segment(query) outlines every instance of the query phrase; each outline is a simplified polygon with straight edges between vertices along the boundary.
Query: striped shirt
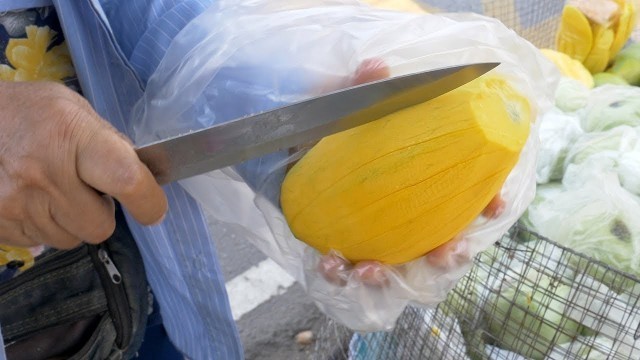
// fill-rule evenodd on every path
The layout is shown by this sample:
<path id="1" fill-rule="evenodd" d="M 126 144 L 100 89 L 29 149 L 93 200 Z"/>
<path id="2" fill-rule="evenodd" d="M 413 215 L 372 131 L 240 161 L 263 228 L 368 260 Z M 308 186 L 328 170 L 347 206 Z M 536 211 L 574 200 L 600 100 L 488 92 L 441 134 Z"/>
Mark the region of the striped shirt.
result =
<path id="1" fill-rule="evenodd" d="M 5 0 L 0 3 L 0 11 L 15 10 L 54 4 L 71 54 L 82 92 L 98 113 L 113 124 L 117 129 L 126 134 L 131 108 L 143 93 L 146 81 L 156 67 L 174 36 L 191 20 L 207 8 L 214 0 L 39 0 Z M 148 227 L 141 226 L 127 214 L 128 223 L 144 259 L 149 281 L 160 305 L 165 327 L 173 343 L 190 359 L 242 359 L 243 353 L 231 313 L 223 278 L 218 264 L 216 250 L 203 213 L 196 201 L 178 183 L 164 186 L 170 204 L 168 213 L 162 224 Z"/>

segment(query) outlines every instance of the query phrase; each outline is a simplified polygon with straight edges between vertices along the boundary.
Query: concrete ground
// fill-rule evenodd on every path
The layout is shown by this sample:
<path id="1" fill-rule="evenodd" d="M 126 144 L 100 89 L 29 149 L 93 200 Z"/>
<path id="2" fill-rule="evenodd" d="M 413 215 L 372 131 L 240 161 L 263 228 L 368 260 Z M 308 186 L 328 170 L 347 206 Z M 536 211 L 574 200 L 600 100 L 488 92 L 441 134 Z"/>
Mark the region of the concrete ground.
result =
<path id="1" fill-rule="evenodd" d="M 295 338 L 298 333 L 309 330 L 316 335 L 325 319 L 320 311 L 306 295 L 302 287 L 296 283 L 274 263 L 247 241 L 233 237 L 221 237 L 216 239 L 222 270 L 225 277 L 233 311 L 244 347 L 247 360 L 305 360 L 311 358 L 315 347 L 314 341 L 306 345 L 297 343 Z"/>

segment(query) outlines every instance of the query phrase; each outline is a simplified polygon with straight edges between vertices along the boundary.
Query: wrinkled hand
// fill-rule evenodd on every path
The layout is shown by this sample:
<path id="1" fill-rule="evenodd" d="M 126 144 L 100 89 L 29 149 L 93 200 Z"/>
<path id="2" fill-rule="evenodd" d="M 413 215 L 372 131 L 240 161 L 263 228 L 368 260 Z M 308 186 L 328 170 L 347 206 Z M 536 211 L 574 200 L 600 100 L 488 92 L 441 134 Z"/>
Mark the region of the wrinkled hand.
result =
<path id="1" fill-rule="evenodd" d="M 107 239 L 115 229 L 114 197 L 142 224 L 151 224 L 159 221 L 167 210 L 166 197 L 148 169 L 138 158 L 131 143 L 94 112 L 89 103 L 80 96 L 62 85 L 44 82 L 24 83 L 0 83 L 0 213 L 0 244 L 27 246 L 43 244 L 58 248 L 73 248 L 82 242 L 98 243 Z"/>
<path id="2" fill-rule="evenodd" d="M 353 265 L 343 258 L 334 253 L 330 253 L 323 256 L 318 265 L 317 269 L 327 281 L 340 286 L 344 286 L 348 279 L 353 279 L 367 285 L 378 286 L 385 286 L 389 285 L 389 279 L 384 270 L 384 265 L 376 261 L 362 261 Z M 457 237 L 426 254 L 423 259 L 431 266 L 444 269 L 452 268 L 463 261 L 467 261 L 470 257 L 465 239 Z M 390 76 L 390 71 L 388 67 L 383 61 L 376 59 L 364 60 L 354 74 L 351 81 L 352 85 L 356 85 L 383 79 Z M 504 210 L 504 200 L 497 194 L 483 211 L 482 215 L 487 218 L 494 218 L 500 215 Z"/>

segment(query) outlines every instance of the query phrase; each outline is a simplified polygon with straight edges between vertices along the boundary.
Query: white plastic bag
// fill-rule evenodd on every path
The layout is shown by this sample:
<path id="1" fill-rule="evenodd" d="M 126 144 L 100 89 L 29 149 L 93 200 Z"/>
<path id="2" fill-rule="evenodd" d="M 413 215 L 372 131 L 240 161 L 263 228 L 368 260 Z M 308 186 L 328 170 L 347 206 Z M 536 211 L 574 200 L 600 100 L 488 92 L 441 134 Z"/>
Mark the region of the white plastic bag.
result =
<path id="1" fill-rule="evenodd" d="M 587 132 L 591 132 L 606 131 L 621 126 L 625 126 L 636 127 L 640 126 L 640 88 L 633 86 L 612 85 L 608 84 L 593 89 L 590 91 L 588 99 L 582 115 L 582 128 Z"/>
<path id="2" fill-rule="evenodd" d="M 537 168 L 537 182 L 541 184 L 562 179 L 564 172 L 564 165 L 567 154 L 572 145 L 580 136 L 583 132 L 580 126 L 580 120 L 577 116 L 566 114 L 558 110 L 554 110 L 547 113 L 541 122 L 539 131 L 541 140 Z"/>
<path id="3" fill-rule="evenodd" d="M 366 59 L 382 59 L 390 68 L 392 76 L 471 62 L 500 61 L 497 71 L 529 99 L 534 110 L 541 114 L 551 107 L 559 73 L 535 48 L 497 21 L 477 15 L 440 15 L 414 14 L 377 10 L 357 2 L 329 0 L 322 1 L 246 0 L 219 2 L 190 23 L 173 41 L 162 62 L 150 79 L 144 96 L 138 103 L 133 113 L 135 142 L 140 145 L 170 136 L 200 129 L 245 115 L 274 108 L 346 86 L 357 67 Z M 537 125 L 533 123 L 531 135 L 517 164 L 506 181 L 501 194 L 507 205 L 502 215 L 489 221 L 481 217 L 462 234 L 462 241 L 452 248 L 447 268 L 432 266 L 421 258 L 404 264 L 384 267 L 388 283 L 385 287 L 367 286 L 351 276 L 341 287 L 330 283 L 316 271 L 321 254 L 294 237 L 279 207 L 279 189 L 288 164 L 304 154 L 283 151 L 228 168 L 182 181 L 182 185 L 211 213 L 221 231 L 230 231 L 251 241 L 292 275 L 325 313 L 354 330 L 369 331 L 392 328 L 397 318 L 407 304 L 433 306 L 444 300 L 447 293 L 472 265 L 471 257 L 498 240 L 524 211 L 534 195 Z"/>
<path id="4" fill-rule="evenodd" d="M 574 164 L 570 165 L 563 180 L 564 190 L 556 195 L 532 204 L 527 211 L 529 223 L 536 232 L 573 250 L 604 262 L 613 267 L 631 274 L 640 274 L 640 200 L 621 186 L 617 175 L 613 169 L 614 161 L 604 156 L 595 156 L 578 165 Z"/>

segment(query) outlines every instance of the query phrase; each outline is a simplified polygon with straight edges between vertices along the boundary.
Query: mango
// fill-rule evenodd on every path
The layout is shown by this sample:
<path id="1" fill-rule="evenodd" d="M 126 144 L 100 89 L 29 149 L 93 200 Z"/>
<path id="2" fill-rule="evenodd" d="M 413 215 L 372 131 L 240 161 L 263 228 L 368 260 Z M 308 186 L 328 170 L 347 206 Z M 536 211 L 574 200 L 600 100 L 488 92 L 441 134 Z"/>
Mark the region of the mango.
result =
<path id="1" fill-rule="evenodd" d="M 591 26 L 586 16 L 575 6 L 568 5 L 564 7 L 561 19 L 561 23 L 556 38 L 556 49 L 581 62 L 585 60 L 591 51 L 593 40 L 593 36 Z"/>
<path id="2" fill-rule="evenodd" d="M 563 76 L 578 80 L 588 88 L 592 88 L 594 85 L 594 80 L 589 70 L 580 62 L 561 52 L 550 49 L 541 49 L 541 51 L 545 57 L 554 63 Z"/>
<path id="3" fill-rule="evenodd" d="M 611 73 L 604 72 L 593 75 L 595 87 L 601 86 L 606 84 L 619 85 L 629 85 L 627 81 L 622 78 L 623 77 Z"/>
<path id="4" fill-rule="evenodd" d="M 596 73 L 604 71 L 607 67 L 610 57 L 610 49 L 613 42 L 615 34 L 614 34 L 613 30 L 601 25 L 594 25 L 592 29 L 594 40 L 591 51 L 590 52 L 583 62 L 586 68 L 592 73 Z"/>
<path id="5" fill-rule="evenodd" d="M 364 125 L 324 138 L 308 151 L 290 170 L 283 181 L 280 202 L 286 220 L 295 236 L 324 254 L 335 249 L 351 261 L 375 260 L 389 264 L 399 264 L 418 258 L 455 237 L 473 222 L 499 191 L 516 163 L 528 137 L 533 116 L 529 101 L 503 78 L 495 75 L 486 75 L 466 85 L 432 100 L 399 111 Z"/>
<path id="6" fill-rule="evenodd" d="M 606 71 L 622 78 L 627 82 L 632 85 L 640 86 L 640 59 L 636 59 L 631 57 L 623 57 L 616 60 L 612 66 Z"/>

